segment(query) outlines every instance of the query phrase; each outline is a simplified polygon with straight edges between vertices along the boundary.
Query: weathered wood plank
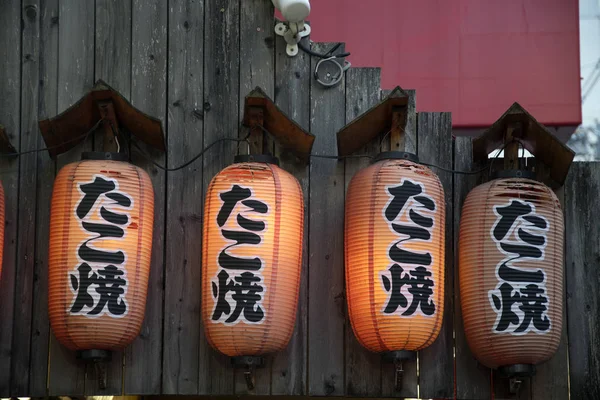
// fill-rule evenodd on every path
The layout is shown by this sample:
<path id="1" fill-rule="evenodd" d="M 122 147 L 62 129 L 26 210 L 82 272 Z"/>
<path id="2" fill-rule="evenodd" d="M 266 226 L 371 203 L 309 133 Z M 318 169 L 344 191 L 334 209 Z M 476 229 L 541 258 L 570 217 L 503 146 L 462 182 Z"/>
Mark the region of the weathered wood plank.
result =
<path id="1" fill-rule="evenodd" d="M 189 394 L 198 394 L 200 327 L 198 321 L 200 314 L 201 267 L 202 213 L 203 196 L 202 187 L 202 164 L 199 160 L 184 169 L 169 173 L 167 183 L 167 208 L 172 211 L 167 214 L 167 229 L 166 256 L 168 261 L 165 271 L 166 280 L 165 295 L 166 300 L 165 317 L 165 351 L 164 356 L 166 389 L 168 393 Z M 191 159 L 203 146 L 203 126 L 201 106 L 203 95 L 204 3 L 187 0 L 171 6 L 169 12 L 168 113 L 169 149 L 167 158 L 171 168 Z"/>
<path id="2" fill-rule="evenodd" d="M 274 67 L 275 56 L 274 45 L 273 15 L 274 11 L 272 2 L 260 0 L 242 0 L 240 4 L 240 43 L 239 118 L 240 124 L 243 118 L 244 97 L 257 86 L 261 87 L 271 99 L 274 94 L 274 80 L 275 76 Z M 244 376 L 244 370 L 238 369 L 235 373 L 235 394 L 240 395 L 246 394 L 269 395 L 271 388 L 271 375 L 272 357 L 268 356 L 265 359 L 265 367 L 255 370 L 255 387 L 252 391 L 248 391 Z M 257 153 L 261 153 L 265 150 L 272 154 L 273 150 L 273 142 L 269 135 L 259 130 L 255 130 L 255 134 L 250 138 L 252 147 L 257 140 Z M 245 137 L 248 133 L 250 128 L 244 127 L 240 131 L 240 137 Z M 247 146 L 241 145 L 239 153 L 247 153 Z"/>
<path id="3" fill-rule="evenodd" d="M 444 304 L 437 305 L 444 310 L 441 329 L 437 339 L 428 347 L 420 351 L 419 358 L 419 375 L 420 396 L 424 398 L 451 398 L 454 393 L 454 337 L 453 312 L 454 254 L 452 221 L 453 201 L 453 174 L 431 166 L 431 168 L 438 176 L 444 189 L 445 207 L 445 263 Z M 422 113 L 417 116 L 418 154 L 420 161 L 436 165 L 443 168 L 452 169 L 453 161 L 452 125 L 450 112 L 436 113 Z"/>
<path id="4" fill-rule="evenodd" d="M 551 359 L 544 363 L 536 366 L 537 371 L 531 382 L 532 390 L 532 399 L 537 400 L 545 399 L 554 400 L 565 399 L 569 397 L 568 369 L 564 367 L 569 363 L 568 354 L 567 323 L 566 302 L 566 297 L 563 293 L 563 319 L 561 341 L 555 354 Z M 565 207 L 565 201 L 564 186 L 555 191 L 564 213 Z M 562 276 L 564 280 L 566 274 Z"/>
<path id="5" fill-rule="evenodd" d="M 354 334 L 349 318 L 347 317 L 345 331 L 345 395 L 352 396 L 381 397 L 381 356 L 366 349 L 359 343 Z M 350 68 L 346 74 L 346 115 L 345 124 L 349 123 L 380 101 L 380 68 Z M 370 159 L 366 157 L 345 159 L 345 189 L 346 191 L 352 178 L 357 172 L 370 164 Z M 368 155 L 374 157 L 380 152 L 380 138 L 378 137 L 357 151 L 355 155 Z"/>
<path id="6" fill-rule="evenodd" d="M 7 398 L 10 394 L 11 368 L 11 358 L 14 354 L 12 349 L 13 337 L 13 316 L 17 315 L 15 311 L 15 287 L 18 275 L 16 267 L 18 226 L 17 222 L 18 216 L 19 162 L 18 158 L 9 158 L 1 157 L 0 166 L 3 170 L 11 170 L 11 173 L 3 174 L 2 180 L 5 196 L 5 221 L 4 244 L 2 274 L 0 278 L 0 342 L 0 396 Z M 21 81 L 20 77 L 21 71 L 21 2 L 18 0 L 2 1 L 0 7 L 0 58 L 2 62 L 0 73 L 0 124 L 4 125 L 8 136 L 15 148 L 19 150 L 19 144 Z"/>
<path id="7" fill-rule="evenodd" d="M 239 1 L 215 0 L 205 3 L 204 34 L 204 142 L 205 147 L 217 139 L 237 136 L 239 116 L 239 79 L 240 75 L 239 64 L 240 60 L 239 43 Z M 199 393 L 204 394 L 234 394 L 234 374 L 229 358 L 212 349 L 207 340 L 202 329 L 200 337 Z M 205 193 L 212 178 L 223 168 L 231 163 L 237 147 L 235 143 L 229 141 L 217 144 L 203 158 L 203 193 Z"/>
<path id="8" fill-rule="evenodd" d="M 95 76 L 94 81 L 101 79 L 121 93 L 125 98 L 130 99 L 131 81 L 131 1 L 97 0 L 96 4 L 95 58 Z M 122 391 L 124 352 L 118 352 L 112 352 L 112 359 L 106 366 L 107 378 L 107 385 L 105 389 L 101 389 L 95 373 L 91 367 L 87 370 L 85 387 L 87 395 L 120 395 Z M 105 134 L 99 132 L 94 137 L 94 151 L 104 151 Z M 120 144 L 121 149 L 127 146 L 125 142 Z M 124 142 L 122 138 L 117 137 L 117 141 Z"/>
<path id="9" fill-rule="evenodd" d="M 600 226 L 597 215 L 600 204 L 600 162 L 591 163 L 573 163 L 565 185 L 566 265 L 567 318 L 569 339 L 568 343 L 571 399 L 585 399 L 600 398 L 600 338 L 600 297 L 597 292 L 600 287 Z"/>
<path id="10" fill-rule="evenodd" d="M 58 72 L 58 112 L 62 112 L 79 100 L 93 86 L 94 60 L 94 47 L 89 45 L 94 41 L 94 0 L 79 1 L 71 0 L 59 2 L 59 49 Z M 55 337 L 51 335 L 50 350 L 49 395 L 83 395 L 85 390 L 85 364 L 76 359 L 76 353 L 62 346 Z M 57 168 L 61 168 L 69 163 L 79 160 L 82 151 L 90 151 L 92 147 L 92 137 L 66 153 L 59 156 L 57 162 Z"/>
<path id="11" fill-rule="evenodd" d="M 404 371 L 402 381 L 402 389 L 396 392 L 395 385 L 395 369 L 392 364 L 382 363 L 382 396 L 387 397 L 417 397 L 418 393 L 418 378 L 417 373 L 419 359 L 412 361 L 407 361 L 403 362 L 403 367 Z M 404 137 L 401 141 L 402 146 L 392 146 L 392 141 L 389 134 L 385 134 L 381 141 L 381 151 L 390 151 L 390 149 L 397 151 L 404 151 L 416 154 L 418 147 L 418 140 L 416 124 L 416 90 L 405 90 L 409 96 L 409 100 L 407 108 L 407 126 Z M 389 91 L 382 91 L 382 99 L 389 95 Z"/>
<path id="12" fill-rule="evenodd" d="M 240 88 L 239 92 L 240 100 L 240 107 L 239 118 L 241 123 L 243 118 L 244 98 L 249 92 L 259 85 L 272 100 L 274 95 L 275 61 L 275 36 L 273 22 L 274 9 L 271 1 L 255 0 L 242 0 L 240 4 Z M 263 148 L 265 152 L 272 153 L 274 143 L 272 138 L 267 133 L 259 132 L 259 136 L 263 138 Z M 260 387 L 263 380 L 259 378 L 261 373 L 257 371 L 256 380 L 256 394 L 262 393 Z M 249 128 L 243 127 L 240 131 L 240 136 L 245 137 L 248 133 Z M 247 154 L 247 146 L 240 146 L 240 154 Z M 236 376 L 236 385 L 239 380 Z"/>
<path id="13" fill-rule="evenodd" d="M 343 230 L 344 222 L 344 161 L 312 157 L 310 165 L 309 265 L 309 320 L 308 324 L 309 360 L 309 395 L 344 395 L 344 335 L 345 330 Z M 312 155 L 336 155 L 337 145 L 335 132 L 345 125 L 345 78 L 335 87 L 326 88 L 311 78 L 311 111 L 310 120 L 311 132 L 317 137 L 312 151 Z M 319 53 L 326 53 L 333 45 L 326 43 L 313 44 L 313 49 Z M 311 70 L 313 70 L 319 58 L 311 57 Z M 344 51 L 343 45 L 338 48 L 338 53 Z"/>
<path id="14" fill-rule="evenodd" d="M 468 345 L 464 330 L 460 300 L 458 273 L 460 266 L 458 262 L 458 235 L 463 204 L 468 194 L 477 184 L 477 175 L 454 174 L 453 220 L 454 234 L 454 248 L 455 252 L 453 260 L 455 264 L 454 271 L 454 311 L 455 347 L 456 395 L 458 399 L 487 399 L 491 397 L 490 379 L 491 373 L 490 369 L 485 367 L 477 362 Z M 472 137 L 457 137 L 454 146 L 454 169 L 461 171 L 473 171 L 479 167 L 473 164 L 472 154 Z"/>
<path id="15" fill-rule="evenodd" d="M 131 35 L 132 29 L 131 0 L 96 0 L 95 59 L 95 80 L 101 79 L 129 100 L 131 88 Z M 95 151 L 103 151 L 104 135 L 97 134 L 95 138 Z M 120 143 L 123 148 L 127 143 Z"/>
<path id="16" fill-rule="evenodd" d="M 294 155 L 283 151 L 279 146 L 275 146 L 275 154 L 280 160 L 281 167 L 295 176 L 298 180 L 303 190 L 305 209 L 303 253 L 303 258 L 297 315 L 294 332 L 286 349 L 272 356 L 272 376 L 271 395 L 305 395 L 307 382 L 308 296 L 308 243 L 309 193 L 309 166 L 298 162 Z M 303 52 L 294 57 L 289 57 L 286 52 L 286 43 L 281 37 L 275 40 L 276 49 L 274 101 L 278 107 L 305 130 L 309 130 L 310 124 L 310 57 Z"/>
<path id="17" fill-rule="evenodd" d="M 19 204 L 17 222 L 18 231 L 17 242 L 14 316 L 11 367 L 11 392 L 12 396 L 27 395 L 29 390 L 30 347 L 32 314 L 33 280 L 35 255 L 36 215 L 36 155 L 32 153 L 19 157 Z M 30 151 L 37 148 L 38 131 L 36 119 L 37 115 L 39 74 L 38 68 L 39 44 L 38 1 L 25 0 L 22 4 L 22 16 L 23 22 L 21 50 L 21 127 L 20 138 L 14 141 L 12 145 L 20 144 L 20 151 Z"/>
<path id="18" fill-rule="evenodd" d="M 150 175 L 154 190 L 154 222 L 150 274 L 148 287 L 145 318 L 139 336 L 125 351 L 125 370 L 124 377 L 125 393 L 138 394 L 156 394 L 161 392 L 162 370 L 162 354 L 164 280 L 164 248 L 165 234 L 166 174 L 151 163 L 147 158 L 161 165 L 165 165 L 166 161 L 165 155 L 139 142 L 140 147 L 145 151 L 146 156 L 140 155 L 138 151 L 132 151 L 132 162 L 146 170 Z M 166 92 L 167 24 L 168 12 L 166 2 L 158 0 L 152 1 L 133 0 L 132 9 L 132 62 L 131 101 L 134 106 L 146 113 L 162 120 L 162 125 L 166 130 Z"/>
<path id="19" fill-rule="evenodd" d="M 47 383 L 50 331 L 48 316 L 48 251 L 50 216 L 50 205 L 56 165 L 47 152 L 38 152 L 36 156 L 37 160 L 37 188 L 35 256 L 33 287 L 33 314 L 31 344 L 30 383 L 30 396 L 42 397 L 47 395 Z M 56 78 L 58 73 L 58 15 L 59 11 L 58 0 L 50 0 L 38 3 L 39 23 L 39 47 L 38 60 L 39 64 L 38 109 L 35 115 L 38 121 L 58 114 L 57 101 L 58 82 Z M 36 126 L 37 141 L 39 149 L 45 146 L 43 139 Z"/>

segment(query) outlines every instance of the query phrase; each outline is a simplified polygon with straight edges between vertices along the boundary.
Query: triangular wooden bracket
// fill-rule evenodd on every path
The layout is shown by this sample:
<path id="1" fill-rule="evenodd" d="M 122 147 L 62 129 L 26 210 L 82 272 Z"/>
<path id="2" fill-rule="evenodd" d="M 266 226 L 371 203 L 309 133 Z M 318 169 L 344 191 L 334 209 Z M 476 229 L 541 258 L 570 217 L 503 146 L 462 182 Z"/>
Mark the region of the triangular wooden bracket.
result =
<path id="1" fill-rule="evenodd" d="M 357 151 L 372 140 L 385 133 L 390 132 L 392 136 L 400 135 L 406 126 L 407 118 L 406 112 L 409 100 L 409 94 L 398 85 L 386 98 L 352 121 L 340 130 L 337 134 L 338 156 L 347 156 Z M 393 127 L 397 127 L 397 132 L 391 132 Z"/>
<path id="2" fill-rule="evenodd" d="M 260 87 L 257 87 L 245 97 L 244 114 L 243 122 L 245 126 L 252 128 L 255 124 L 261 124 L 263 128 L 271 134 L 281 147 L 292 152 L 302 161 L 308 162 L 315 138 L 315 136 L 301 128 L 297 123 L 290 118 L 280 109 L 273 102 Z"/>
<path id="3" fill-rule="evenodd" d="M 494 124 L 473 141 L 473 159 L 477 162 L 486 162 L 490 153 L 505 146 L 505 159 L 509 160 L 513 155 L 507 153 L 517 153 L 519 141 L 537 159 L 536 164 L 541 162 L 549 172 L 550 178 L 562 186 L 566 178 L 575 153 L 550 132 L 545 126 L 541 124 L 519 104 L 515 102 Z M 518 141 L 514 143 L 515 148 L 510 148 L 512 144 L 504 145 L 511 142 L 513 138 Z M 506 163 L 504 168 L 510 168 Z"/>
<path id="4" fill-rule="evenodd" d="M 117 91 L 101 80 L 98 80 L 92 89 L 74 105 L 53 118 L 39 121 L 39 126 L 50 155 L 54 159 L 59 154 L 64 153 L 83 141 L 86 133 L 95 126 L 102 117 L 112 120 L 113 125 L 122 126 L 130 133 L 142 141 L 160 151 L 166 151 L 165 138 L 161 121 L 142 112 L 134 107 Z M 109 129 L 111 125 L 104 123 L 105 129 L 110 140 Z"/>
<path id="5" fill-rule="evenodd" d="M 11 144 L 5 129 L 3 125 L 0 125 L 0 153 L 17 156 L 17 151 Z"/>

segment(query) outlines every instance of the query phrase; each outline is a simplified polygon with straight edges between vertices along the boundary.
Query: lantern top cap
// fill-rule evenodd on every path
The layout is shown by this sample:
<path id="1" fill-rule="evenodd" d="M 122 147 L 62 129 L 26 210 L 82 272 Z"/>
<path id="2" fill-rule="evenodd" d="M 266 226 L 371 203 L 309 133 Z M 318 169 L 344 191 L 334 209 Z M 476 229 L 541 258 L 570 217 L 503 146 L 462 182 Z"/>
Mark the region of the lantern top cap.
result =
<path id="1" fill-rule="evenodd" d="M 80 160 L 102 160 L 119 161 L 123 161 L 128 162 L 128 156 L 126 153 L 104 152 L 83 152 Z"/>
<path id="2" fill-rule="evenodd" d="M 69 150 L 85 140 L 89 131 L 102 119 L 99 108 L 101 104 L 111 103 L 114 110 L 114 116 L 120 126 L 142 141 L 160 151 L 166 151 L 165 138 L 160 120 L 144 113 L 131 105 L 121 94 L 102 80 L 98 80 L 88 93 L 70 107 L 55 117 L 39 121 L 39 127 L 51 157 L 56 159 L 56 156 Z"/>
<path id="3" fill-rule="evenodd" d="M 17 155 L 17 152 L 10 142 L 9 138 L 3 125 L 0 124 L 0 151 L 1 153 L 5 153 Z"/>
<path id="4" fill-rule="evenodd" d="M 245 96 L 243 124 L 248 127 L 252 128 L 258 124 L 265 130 L 272 135 L 282 148 L 290 151 L 295 154 L 297 158 L 307 163 L 309 159 L 315 136 L 305 130 L 298 124 L 284 113 L 271 99 L 262 88 L 258 86 Z"/>
<path id="5" fill-rule="evenodd" d="M 417 163 L 419 162 L 418 156 L 413 153 L 397 151 L 386 151 L 380 153 L 374 158 L 373 162 L 378 162 L 378 161 L 394 159 L 399 159 L 411 161 Z"/>
<path id="6" fill-rule="evenodd" d="M 537 160 L 546 166 L 552 179 L 561 185 L 564 183 L 575 153 L 563 143 L 519 104 L 515 102 L 505 113 L 477 138 L 473 140 L 473 157 L 475 161 L 482 162 L 487 160 L 490 153 L 503 147 L 507 140 L 507 128 L 512 127 L 512 136 L 520 142 L 525 149 L 535 156 Z"/>
<path id="7" fill-rule="evenodd" d="M 264 163 L 273 164 L 279 166 L 279 159 L 273 156 L 264 154 L 254 155 L 249 155 L 243 154 L 245 155 L 238 155 L 234 157 L 234 163 L 255 162 L 260 163 Z"/>
<path id="8" fill-rule="evenodd" d="M 387 97 L 352 121 L 337 132 L 337 144 L 339 156 L 347 156 L 357 151 L 379 135 L 391 130 L 392 122 L 393 112 L 397 111 L 406 113 L 410 95 L 399 86 L 396 86 Z"/>
<path id="9" fill-rule="evenodd" d="M 500 170 L 493 173 L 492 172 L 491 179 L 518 178 L 536 180 L 535 172 L 524 170 Z"/>

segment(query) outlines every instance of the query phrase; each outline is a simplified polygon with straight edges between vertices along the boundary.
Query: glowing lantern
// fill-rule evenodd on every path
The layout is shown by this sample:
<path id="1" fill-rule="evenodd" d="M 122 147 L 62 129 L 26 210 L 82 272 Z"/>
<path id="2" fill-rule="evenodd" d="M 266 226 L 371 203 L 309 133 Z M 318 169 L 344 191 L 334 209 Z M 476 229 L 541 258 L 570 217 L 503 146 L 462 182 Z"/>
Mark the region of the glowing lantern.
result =
<path id="1" fill-rule="evenodd" d="M 539 182 L 521 177 L 526 173 L 520 171 L 512 178 L 510 170 L 502 173 L 503 178 L 497 179 L 477 187 L 470 192 L 464 203 L 460 225 L 459 248 L 459 271 L 461 303 L 466 336 L 470 347 L 477 359 L 485 365 L 492 368 L 503 367 L 508 375 L 519 373 L 531 374 L 534 370 L 533 365 L 549 359 L 555 352 L 560 342 L 562 322 L 563 270 L 563 240 L 564 230 L 563 215 L 559 201 L 551 189 Z"/>
<path id="2" fill-rule="evenodd" d="M 345 256 L 347 301 L 352 328 L 359 342 L 369 350 L 394 357 L 399 354 L 422 349 L 431 344 L 439 334 L 444 310 L 445 205 L 443 188 L 437 176 L 428 168 L 420 164 L 413 154 L 399 152 L 386 152 L 380 154 L 372 165 L 358 172 L 352 179 L 347 191 L 345 217 Z"/>
<path id="3" fill-rule="evenodd" d="M 110 351 L 123 349 L 138 335 L 144 316 L 150 264 L 153 228 L 154 194 L 149 177 L 143 170 L 126 162 L 124 154 L 112 153 L 84 153 L 81 161 L 63 167 L 55 180 L 52 199 L 49 252 L 49 315 L 52 328 L 58 340 L 69 349 L 76 350 L 81 358 L 97 360 L 110 357 Z"/>
<path id="4" fill-rule="evenodd" d="M 277 166 L 278 159 L 268 156 L 237 156 L 234 164 L 226 168 L 213 178 L 206 195 L 204 216 L 202 292 L 202 314 L 206 336 L 212 347 L 228 356 L 248 359 L 283 349 L 287 344 L 292 334 L 296 316 L 301 268 L 304 212 L 303 195 L 298 181 L 291 175 Z"/>

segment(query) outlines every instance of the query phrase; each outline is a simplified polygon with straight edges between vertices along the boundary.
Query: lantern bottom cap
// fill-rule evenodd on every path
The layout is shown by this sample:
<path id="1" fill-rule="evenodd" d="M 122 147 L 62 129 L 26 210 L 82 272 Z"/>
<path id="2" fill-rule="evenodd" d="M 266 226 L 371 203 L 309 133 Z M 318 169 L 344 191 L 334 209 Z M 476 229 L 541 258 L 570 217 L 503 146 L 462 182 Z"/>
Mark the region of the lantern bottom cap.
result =
<path id="1" fill-rule="evenodd" d="M 508 365 L 502 366 L 498 368 L 498 372 L 503 376 L 511 378 L 514 377 L 531 377 L 535 375 L 536 371 L 535 365 L 531 364 L 515 364 L 513 365 Z"/>
<path id="2" fill-rule="evenodd" d="M 243 368 L 250 367 L 259 368 L 264 367 L 265 363 L 264 357 L 260 356 L 237 356 L 235 357 L 231 357 L 231 364 L 236 368 Z"/>
<path id="3" fill-rule="evenodd" d="M 87 350 L 81 350 L 77 351 L 77 358 L 87 362 L 96 362 L 111 361 L 111 351 L 107 350 L 93 349 L 89 349 Z"/>
<path id="4" fill-rule="evenodd" d="M 399 361 L 403 361 L 412 360 L 416 359 L 416 352 L 407 350 L 399 350 L 397 351 L 391 351 L 382 353 L 382 358 L 384 362 L 390 363 L 394 363 Z"/>

